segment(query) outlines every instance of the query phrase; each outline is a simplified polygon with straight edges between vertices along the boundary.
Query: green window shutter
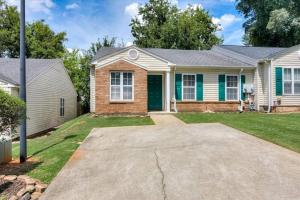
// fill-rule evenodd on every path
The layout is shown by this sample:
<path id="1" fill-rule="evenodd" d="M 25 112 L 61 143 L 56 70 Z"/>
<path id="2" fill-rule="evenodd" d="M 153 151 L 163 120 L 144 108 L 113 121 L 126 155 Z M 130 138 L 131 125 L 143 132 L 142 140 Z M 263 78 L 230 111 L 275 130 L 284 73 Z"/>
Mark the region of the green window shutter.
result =
<path id="1" fill-rule="evenodd" d="M 282 96 L 283 85 L 282 74 L 282 67 L 277 67 L 275 68 L 276 82 L 276 96 Z"/>
<path id="2" fill-rule="evenodd" d="M 176 100 L 180 100 L 178 101 L 182 100 L 182 74 L 176 74 L 175 77 L 175 88 L 176 86 L 175 94 Z"/>
<path id="3" fill-rule="evenodd" d="M 196 92 L 197 90 L 197 97 L 196 95 L 197 101 L 203 101 L 203 75 L 201 74 L 197 74 L 197 79 L 196 77 L 197 83 L 196 88 L 197 86 Z"/>
<path id="4" fill-rule="evenodd" d="M 219 101 L 225 101 L 225 75 L 219 75 L 219 81 L 218 79 L 219 85 Z"/>
<path id="5" fill-rule="evenodd" d="M 245 75 L 241 75 L 241 98 L 244 102 L 245 98 L 245 93 L 243 91 L 246 78 Z"/>

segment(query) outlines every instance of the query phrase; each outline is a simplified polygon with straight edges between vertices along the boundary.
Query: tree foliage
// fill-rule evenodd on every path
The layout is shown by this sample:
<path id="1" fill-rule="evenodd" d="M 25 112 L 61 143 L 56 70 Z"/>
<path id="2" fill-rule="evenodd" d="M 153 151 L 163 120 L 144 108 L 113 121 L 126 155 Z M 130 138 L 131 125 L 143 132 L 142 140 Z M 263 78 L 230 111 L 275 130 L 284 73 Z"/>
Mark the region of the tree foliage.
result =
<path id="1" fill-rule="evenodd" d="M 81 107 L 83 108 L 83 112 L 89 112 L 90 100 L 90 70 L 92 59 L 96 54 L 99 49 L 103 47 L 114 47 L 116 44 L 116 38 L 110 38 L 107 36 L 102 39 L 102 42 L 99 38 L 96 42 L 91 44 L 91 47 L 86 51 L 81 51 L 77 49 L 70 51 L 66 50 L 63 58 L 64 64 L 73 83 L 81 100 Z"/>
<path id="2" fill-rule="evenodd" d="M 19 99 L 19 98 L 12 96 L 0 89 L 0 135 L 9 135 L 15 132 L 16 127 L 19 125 L 20 121 L 24 116 L 25 118 L 25 106 L 24 102 Z"/>
<path id="3" fill-rule="evenodd" d="M 62 32 L 60 33 L 56 33 L 42 20 L 26 24 L 26 56 L 32 58 L 58 58 L 62 56 L 64 51 L 63 43 L 66 39 L 66 33 Z M 20 22 L 19 20 L 20 16 L 18 11 L 16 7 L 7 5 L 4 1 L 0 0 L 0 57 L 6 56 L 14 58 L 19 57 L 19 42 Z"/>
<path id="4" fill-rule="evenodd" d="M 139 8 L 139 15 L 132 19 L 130 25 L 132 34 L 135 39 L 134 42 L 137 46 L 149 48 L 149 47 L 164 48 L 193 49 L 209 49 L 214 45 L 221 43 L 221 39 L 216 36 L 217 26 L 213 24 L 212 19 L 208 12 L 199 7 L 195 9 L 190 6 L 185 10 L 180 10 L 175 6 L 171 4 L 168 0 L 150 0 L 149 2 Z"/>
<path id="5" fill-rule="evenodd" d="M 300 43 L 300 4 L 299 0 L 237 0 L 236 8 L 244 15 L 247 20 L 244 24 L 245 30 L 245 37 L 244 39 L 246 44 L 250 44 L 256 46 L 272 46 L 289 47 Z"/>

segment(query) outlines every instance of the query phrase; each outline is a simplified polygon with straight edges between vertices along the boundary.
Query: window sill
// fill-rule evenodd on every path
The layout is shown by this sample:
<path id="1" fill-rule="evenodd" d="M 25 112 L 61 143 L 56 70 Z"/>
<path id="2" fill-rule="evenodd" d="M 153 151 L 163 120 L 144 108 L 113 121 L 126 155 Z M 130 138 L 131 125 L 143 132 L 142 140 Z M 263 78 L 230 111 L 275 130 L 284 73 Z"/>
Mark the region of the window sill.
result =
<path id="1" fill-rule="evenodd" d="M 299 97 L 300 95 L 300 94 L 285 94 L 281 96 L 285 97 Z"/>
<path id="2" fill-rule="evenodd" d="M 135 102 L 133 101 L 111 101 L 108 103 L 113 104 L 131 104 Z"/>

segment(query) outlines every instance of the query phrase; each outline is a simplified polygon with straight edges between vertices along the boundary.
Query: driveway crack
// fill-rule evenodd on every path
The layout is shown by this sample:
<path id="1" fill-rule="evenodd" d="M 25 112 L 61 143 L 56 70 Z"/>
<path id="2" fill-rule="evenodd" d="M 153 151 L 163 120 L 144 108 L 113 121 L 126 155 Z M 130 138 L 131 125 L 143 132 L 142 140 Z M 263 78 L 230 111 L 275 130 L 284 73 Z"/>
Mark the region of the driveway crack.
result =
<path id="1" fill-rule="evenodd" d="M 162 191 L 163 195 L 163 199 L 165 200 L 167 199 L 167 195 L 165 189 L 166 186 L 165 181 L 165 176 L 163 171 L 160 165 L 159 159 L 158 155 L 156 151 L 154 151 L 156 162 L 157 167 L 160 173 L 162 178 L 161 179 Z"/>

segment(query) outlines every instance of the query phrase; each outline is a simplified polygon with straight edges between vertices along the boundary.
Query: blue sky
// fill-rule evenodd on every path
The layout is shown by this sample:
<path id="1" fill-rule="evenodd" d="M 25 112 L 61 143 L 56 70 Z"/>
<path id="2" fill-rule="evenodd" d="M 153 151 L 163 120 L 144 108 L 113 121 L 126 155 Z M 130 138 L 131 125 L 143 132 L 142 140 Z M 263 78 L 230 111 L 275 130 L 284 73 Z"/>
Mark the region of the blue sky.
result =
<path id="1" fill-rule="evenodd" d="M 91 42 L 95 42 L 97 38 L 101 38 L 106 35 L 118 38 L 118 42 L 124 41 L 124 43 L 129 45 L 133 40 L 130 31 L 129 25 L 131 17 L 136 15 L 138 7 L 146 2 L 146 0 L 26 0 L 27 11 L 26 16 L 28 21 L 43 19 L 57 32 L 66 31 L 68 40 L 64 45 L 68 48 L 72 48 L 87 49 L 90 45 Z M 169 0 L 174 4 L 178 5 L 178 8 L 185 9 L 189 3 L 194 6 L 200 6 L 209 11 L 210 15 L 213 16 L 213 22 L 221 24 L 220 28 L 223 29 L 217 33 L 224 38 L 224 44 L 242 44 L 241 39 L 244 31 L 242 27 L 243 18 L 235 9 L 235 0 Z M 18 5 L 19 0 L 7 0 L 10 5 Z"/>

